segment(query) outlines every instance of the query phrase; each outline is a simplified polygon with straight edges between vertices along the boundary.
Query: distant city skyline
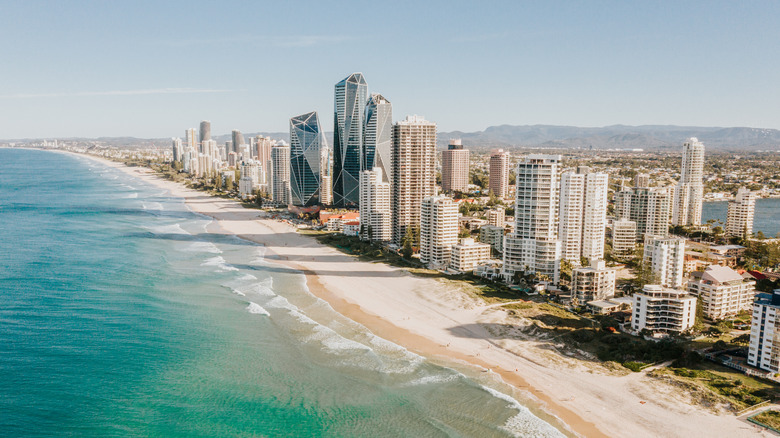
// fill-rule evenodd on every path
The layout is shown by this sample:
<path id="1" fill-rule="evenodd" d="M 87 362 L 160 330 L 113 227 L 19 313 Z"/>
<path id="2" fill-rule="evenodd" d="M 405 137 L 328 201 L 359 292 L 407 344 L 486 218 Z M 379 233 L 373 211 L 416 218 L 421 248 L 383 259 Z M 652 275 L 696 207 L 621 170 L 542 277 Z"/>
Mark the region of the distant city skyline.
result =
<path id="1" fill-rule="evenodd" d="M 488 4 L 440 2 L 414 3 L 415 14 L 408 14 L 409 5 L 308 3 L 304 6 L 284 3 L 116 2 L 59 3 L 51 1 L 7 2 L 3 9 L 8 22 L 0 31 L 7 44 L 0 48 L 4 81 L 0 85 L 0 139 L 123 136 L 150 138 L 178 137 L 182 127 L 197 128 L 201 120 L 211 120 L 213 135 L 225 135 L 235 129 L 245 132 L 286 132 L 290 117 L 314 110 L 323 115 L 322 126 L 332 127 L 333 84 L 353 72 L 363 72 L 371 93 L 379 92 L 393 103 L 395 122 L 413 113 L 437 122 L 439 131 L 479 131 L 496 124 L 527 125 L 541 124 L 583 126 L 633 125 L 736 126 L 780 129 L 775 107 L 780 95 L 775 79 L 780 63 L 778 52 L 780 2 L 686 2 L 626 3 L 622 2 L 550 3 L 497 2 Z M 350 27 L 334 29 L 331 25 L 347 9 L 353 16 Z"/>

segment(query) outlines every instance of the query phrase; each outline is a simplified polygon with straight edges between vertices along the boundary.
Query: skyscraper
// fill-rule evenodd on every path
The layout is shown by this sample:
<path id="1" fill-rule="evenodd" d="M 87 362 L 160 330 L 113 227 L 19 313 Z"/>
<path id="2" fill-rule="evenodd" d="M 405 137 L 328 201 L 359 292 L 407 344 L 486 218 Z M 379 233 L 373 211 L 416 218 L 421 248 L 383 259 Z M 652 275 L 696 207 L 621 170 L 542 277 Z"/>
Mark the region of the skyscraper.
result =
<path id="1" fill-rule="evenodd" d="M 647 263 L 656 277 L 657 275 L 658 284 L 669 287 L 678 288 L 683 285 L 685 242 L 684 238 L 660 236 L 654 236 L 647 234 L 645 238 L 643 259 L 643 263 Z"/>
<path id="2" fill-rule="evenodd" d="M 390 192 L 390 184 L 384 181 L 381 167 L 376 167 L 372 170 L 365 170 L 360 173 L 360 220 L 361 226 L 360 237 L 364 240 L 388 242 L 392 239 L 392 230 Z"/>
<path id="3" fill-rule="evenodd" d="M 335 85 L 334 120 L 334 136 L 333 189 L 334 205 L 339 206 L 350 206 L 359 204 L 359 174 L 361 170 L 365 108 L 367 99 L 367 85 L 362 73 L 354 73 Z"/>
<path id="4" fill-rule="evenodd" d="M 197 152 L 202 150 L 198 146 L 199 144 L 197 140 L 197 133 L 195 128 L 190 128 L 185 131 L 185 146 L 184 144 L 185 149 L 192 149 Z"/>
<path id="5" fill-rule="evenodd" d="M 365 114 L 363 136 L 363 158 L 362 171 L 371 170 L 375 167 L 381 168 L 383 177 L 385 182 L 391 182 L 392 174 L 391 162 L 392 148 L 392 132 L 393 128 L 392 117 L 392 104 L 380 94 L 371 94 L 365 109 Z"/>
<path id="6" fill-rule="evenodd" d="M 515 208 L 515 230 L 505 239 L 504 254 L 504 275 L 507 281 L 513 281 L 514 273 L 540 274 L 556 284 L 559 280 L 559 263 L 561 255 L 561 243 L 558 239 L 558 224 L 560 155 L 543 155 L 531 154 L 517 165 L 517 174 Z"/>
<path id="7" fill-rule="evenodd" d="M 199 138 L 201 143 L 204 141 L 211 140 L 211 126 L 210 121 L 206 120 L 202 120 L 200 124 L 200 136 Z"/>
<path id="8" fill-rule="evenodd" d="M 672 198 L 669 187 L 635 187 L 633 188 L 625 188 L 615 194 L 615 214 L 617 219 L 627 219 L 636 223 L 636 240 L 641 240 L 645 234 L 664 236 L 668 234 L 668 230 L 672 207 Z"/>
<path id="9" fill-rule="evenodd" d="M 291 203 L 298 206 L 311 206 L 320 203 L 320 193 L 322 158 L 322 149 L 326 147 L 324 138 L 321 130 L 317 112 L 311 112 L 290 118 L 290 177 Z"/>
<path id="10" fill-rule="evenodd" d="M 420 206 L 424 198 L 435 195 L 435 166 L 436 124 L 416 115 L 407 116 L 405 120 L 397 122 L 393 128 L 393 137 L 392 164 L 393 174 L 391 191 L 392 203 L 393 242 L 399 245 L 408 227 L 418 227 L 420 222 Z"/>
<path id="11" fill-rule="evenodd" d="M 244 144 L 246 143 L 242 134 L 239 130 L 233 130 L 232 133 L 232 147 L 231 151 L 238 153 L 240 152 L 239 147 Z"/>
<path id="12" fill-rule="evenodd" d="M 272 146 L 271 138 L 259 135 L 255 137 L 255 143 L 254 154 L 261 166 L 260 178 L 259 179 L 259 184 L 266 184 L 270 183 L 270 157 Z"/>
<path id="13" fill-rule="evenodd" d="M 173 138 L 172 141 L 173 158 L 173 162 L 181 162 L 183 159 L 183 152 L 184 152 L 182 144 L 182 140 L 179 138 Z"/>
<path id="14" fill-rule="evenodd" d="M 453 202 L 451 198 L 444 196 L 433 196 L 422 199 L 420 215 L 420 261 L 432 269 L 439 269 L 446 268 L 450 263 L 452 247 L 458 243 L 458 205 Z"/>
<path id="15" fill-rule="evenodd" d="M 271 185 L 272 199 L 274 202 L 286 205 L 290 204 L 290 147 L 282 145 L 278 145 L 271 148 L 272 178 Z"/>
<path id="16" fill-rule="evenodd" d="M 674 191 L 674 197 L 672 211 L 672 225 L 684 226 L 701 224 L 701 220 L 703 197 L 703 181 L 704 145 L 697 138 L 691 137 L 683 145 L 682 167 L 680 180 Z"/>
<path id="17" fill-rule="evenodd" d="M 509 171 L 509 153 L 504 151 L 503 149 L 499 149 L 491 154 L 489 164 L 489 182 L 488 189 L 497 197 L 501 199 L 505 198 L 508 193 Z"/>
<path id="18" fill-rule="evenodd" d="M 460 191 L 466 191 L 469 181 L 469 150 L 463 148 L 461 140 L 451 140 L 448 149 L 442 152 L 442 190 L 445 192 Z"/>
<path id="19" fill-rule="evenodd" d="M 726 234 L 731 237 L 737 237 L 746 238 L 752 235 L 753 228 L 756 194 L 746 188 L 739 188 L 735 198 L 728 203 L 728 208 L 726 226 Z"/>

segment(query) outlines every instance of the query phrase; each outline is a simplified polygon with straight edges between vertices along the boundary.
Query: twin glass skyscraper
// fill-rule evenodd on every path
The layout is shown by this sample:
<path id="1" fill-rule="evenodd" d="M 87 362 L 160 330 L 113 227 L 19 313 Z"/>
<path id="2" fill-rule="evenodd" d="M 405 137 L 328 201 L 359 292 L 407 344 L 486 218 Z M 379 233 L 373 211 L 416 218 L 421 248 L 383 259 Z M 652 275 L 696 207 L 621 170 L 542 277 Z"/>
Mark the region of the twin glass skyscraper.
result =
<path id="1" fill-rule="evenodd" d="M 392 108 L 390 102 L 379 94 L 374 94 L 369 97 L 367 83 L 361 73 L 353 73 L 335 85 L 334 116 L 333 178 L 333 196 L 334 204 L 339 207 L 356 206 L 360 203 L 359 175 L 361 171 L 381 167 L 386 178 L 391 177 L 390 159 L 392 124 Z"/>
<path id="2" fill-rule="evenodd" d="M 309 112 L 290 119 L 290 183 L 291 203 L 298 206 L 312 206 L 320 203 L 320 187 L 322 175 L 323 159 L 323 152 L 328 150 L 321 130 L 317 112 Z"/>

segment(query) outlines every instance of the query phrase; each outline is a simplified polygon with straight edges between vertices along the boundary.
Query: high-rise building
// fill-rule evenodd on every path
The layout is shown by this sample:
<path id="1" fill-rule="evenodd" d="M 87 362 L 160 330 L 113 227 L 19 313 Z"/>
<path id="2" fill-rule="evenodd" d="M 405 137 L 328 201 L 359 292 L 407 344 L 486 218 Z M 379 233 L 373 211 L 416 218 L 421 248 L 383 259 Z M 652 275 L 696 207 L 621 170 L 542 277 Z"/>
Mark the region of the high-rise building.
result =
<path id="1" fill-rule="evenodd" d="M 612 227 L 612 250 L 613 254 L 623 256 L 631 255 L 633 253 L 636 243 L 636 223 L 627 219 L 618 219 L 613 222 Z"/>
<path id="2" fill-rule="evenodd" d="M 780 372 L 780 349 L 777 344 L 780 337 L 780 289 L 776 289 L 772 294 L 766 293 L 759 294 L 753 304 L 750 339 L 747 364 L 775 373 Z"/>
<path id="3" fill-rule="evenodd" d="M 488 189 L 497 197 L 501 199 L 505 198 L 508 194 L 509 170 L 509 153 L 504 151 L 503 149 L 499 149 L 491 154 L 489 162 L 489 182 Z"/>
<path id="4" fill-rule="evenodd" d="M 660 285 L 668 287 L 678 288 L 683 286 L 684 263 L 685 249 L 685 239 L 675 237 L 655 236 L 647 234 L 645 238 L 643 259 L 643 263 L 647 264 Z"/>
<path id="5" fill-rule="evenodd" d="M 174 162 L 181 162 L 183 159 L 183 152 L 184 152 L 181 138 L 172 138 L 173 161 Z"/>
<path id="6" fill-rule="evenodd" d="M 658 285 L 645 285 L 641 291 L 634 294 L 633 299 L 631 328 L 637 332 L 646 329 L 656 333 L 682 332 L 692 327 L 695 321 L 696 298 L 681 290 L 664 288 Z"/>
<path id="7" fill-rule="evenodd" d="M 202 152 L 198 146 L 199 144 L 197 138 L 197 132 L 195 128 L 190 128 L 185 131 L 185 146 L 184 144 L 185 149 L 193 149 L 197 152 Z"/>
<path id="8" fill-rule="evenodd" d="M 290 188 L 290 147 L 283 145 L 277 145 L 271 148 L 272 178 L 271 189 L 273 201 L 280 204 L 287 205 L 291 203 Z"/>
<path id="9" fill-rule="evenodd" d="M 363 136 L 363 162 L 361 170 L 371 170 L 375 167 L 381 168 L 384 181 L 390 183 L 393 175 L 391 166 L 392 146 L 392 132 L 393 128 L 392 115 L 392 105 L 386 98 L 379 94 L 371 94 L 366 105 L 365 112 Z"/>
<path id="10" fill-rule="evenodd" d="M 732 237 L 737 237 L 746 238 L 752 235 L 753 231 L 754 215 L 755 210 L 756 194 L 746 188 L 739 188 L 735 198 L 728 203 L 728 208 L 726 226 L 726 235 Z"/>
<path id="11" fill-rule="evenodd" d="M 354 73 L 336 84 L 335 89 L 334 116 L 334 137 L 333 186 L 334 206 L 356 206 L 359 202 L 359 174 L 361 170 L 365 108 L 367 101 L 367 83 L 361 73 Z"/>
<path id="12" fill-rule="evenodd" d="M 558 239 L 558 219 L 560 171 L 561 155 L 543 155 L 531 154 L 517 164 L 517 174 L 515 208 L 515 228 L 505 240 L 504 251 L 504 276 L 507 281 L 513 281 L 514 273 L 539 274 L 557 284 L 559 280 L 559 264 L 561 256 L 561 243 Z"/>
<path id="13" fill-rule="evenodd" d="M 291 203 L 298 206 L 311 206 L 320 203 L 320 193 L 323 153 L 322 149 L 327 148 L 316 111 L 290 118 L 290 185 L 292 198 Z"/>
<path id="14" fill-rule="evenodd" d="M 393 136 L 392 163 L 393 175 L 391 189 L 392 205 L 393 243 L 399 244 L 408 227 L 418 227 L 420 222 L 420 207 L 423 199 L 435 195 L 435 166 L 436 124 L 416 115 L 407 116 L 405 120 L 397 122 L 393 127 Z"/>
<path id="15" fill-rule="evenodd" d="M 627 219 L 636 223 L 636 240 L 641 241 L 646 234 L 665 236 L 668 232 L 672 206 L 672 198 L 669 187 L 635 187 L 633 188 L 625 188 L 615 194 L 615 214 L 618 219 Z"/>
<path id="16" fill-rule="evenodd" d="M 360 237 L 364 240 L 383 242 L 389 242 L 392 238 L 392 226 L 390 192 L 390 184 L 384 181 L 381 167 L 376 167 L 372 170 L 368 170 L 360 172 L 360 218 L 361 226 Z"/>
<path id="17" fill-rule="evenodd" d="M 270 163 L 271 157 L 270 157 L 272 146 L 272 142 L 270 138 L 259 135 L 255 137 L 255 144 L 254 153 L 258 162 L 260 163 L 261 169 L 259 180 L 259 184 L 270 184 Z"/>
<path id="18" fill-rule="evenodd" d="M 204 141 L 211 140 L 211 125 L 210 121 L 206 120 L 204 120 L 200 122 L 200 133 L 199 138 L 201 143 Z"/>
<path id="19" fill-rule="evenodd" d="M 590 259 L 601 259 L 604 255 L 604 245 L 606 230 L 608 175 L 604 173 L 592 173 L 588 167 L 581 167 L 575 172 L 567 172 L 561 175 L 560 209 L 559 218 L 559 238 L 562 244 L 562 257 L 576 265 L 580 264 L 581 258 Z"/>
<path id="20" fill-rule="evenodd" d="M 638 187 L 645 188 L 650 186 L 650 178 L 649 174 L 644 173 L 640 173 L 635 175 L 634 180 L 634 187 Z"/>
<path id="21" fill-rule="evenodd" d="M 458 206 L 447 196 L 432 196 L 422 199 L 420 215 L 420 260 L 431 269 L 444 269 L 450 264 L 452 247 L 458 240 Z"/>
<path id="22" fill-rule="evenodd" d="M 503 228 L 505 225 L 505 209 L 500 206 L 499 207 L 490 209 L 487 212 L 487 221 L 489 225 L 491 225 Z"/>
<path id="23" fill-rule="evenodd" d="M 704 145 L 693 137 L 683 143 L 682 167 L 680 180 L 674 190 L 674 196 L 672 212 L 672 224 L 681 226 L 696 225 L 701 224 L 701 219 L 704 189 L 703 183 Z"/>
<path id="24" fill-rule="evenodd" d="M 461 140 L 450 140 L 448 149 L 442 152 L 442 190 L 445 192 L 461 191 L 466 191 L 469 183 L 469 150 L 463 148 Z"/>
<path id="25" fill-rule="evenodd" d="M 232 147 L 231 151 L 238 153 L 239 153 L 239 150 L 240 146 L 245 144 L 245 141 L 242 133 L 238 130 L 233 130 L 232 133 Z"/>
<path id="26" fill-rule="evenodd" d="M 617 268 L 607 268 L 604 261 L 599 259 L 590 259 L 590 265 L 587 267 L 581 267 L 572 270 L 572 298 L 577 298 L 579 305 L 583 306 L 590 301 L 604 300 L 614 297 Z"/>
<path id="27" fill-rule="evenodd" d="M 755 296 L 755 281 L 744 279 L 740 274 L 729 267 L 717 265 L 710 265 L 703 271 L 695 271 L 691 273 L 691 278 L 687 286 L 688 292 L 692 295 L 697 296 L 700 301 L 704 317 L 713 320 L 719 320 L 736 315 L 742 311 L 750 310 Z"/>

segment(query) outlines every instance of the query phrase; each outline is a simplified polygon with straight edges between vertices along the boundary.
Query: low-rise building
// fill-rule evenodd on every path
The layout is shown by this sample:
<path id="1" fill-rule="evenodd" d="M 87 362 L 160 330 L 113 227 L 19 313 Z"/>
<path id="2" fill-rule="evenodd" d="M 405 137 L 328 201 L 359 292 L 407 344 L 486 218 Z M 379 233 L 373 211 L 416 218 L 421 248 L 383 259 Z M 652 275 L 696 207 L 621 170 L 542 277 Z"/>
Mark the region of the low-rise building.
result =
<path id="1" fill-rule="evenodd" d="M 360 221 L 347 221 L 342 224 L 342 234 L 349 236 L 355 236 L 355 237 L 359 235 L 360 225 Z"/>
<path id="2" fill-rule="evenodd" d="M 577 299 L 580 304 L 584 304 L 593 301 L 603 300 L 614 297 L 615 291 L 616 269 L 612 268 L 606 268 L 604 260 L 591 259 L 590 266 L 573 269 L 572 274 L 572 297 Z"/>
<path id="3" fill-rule="evenodd" d="M 660 285 L 645 285 L 642 290 L 633 295 L 631 328 L 637 332 L 646 329 L 654 333 L 677 333 L 685 331 L 692 327 L 695 321 L 696 297 L 690 295 L 684 291 L 676 289 L 666 288 Z"/>
<path id="4" fill-rule="evenodd" d="M 472 272 L 476 266 L 490 259 L 491 251 L 491 245 L 477 242 L 470 238 L 465 238 L 452 247 L 450 268 L 459 272 Z"/>
<path id="5" fill-rule="evenodd" d="M 780 372 L 780 289 L 776 289 L 773 294 L 765 293 L 759 294 L 753 305 L 753 311 L 751 321 L 751 329 L 747 364 L 775 373 Z"/>
<path id="6" fill-rule="evenodd" d="M 632 309 L 633 301 L 633 297 L 622 297 L 618 298 L 612 298 L 605 300 L 599 300 L 587 302 L 587 307 L 590 312 L 594 314 L 607 315 Z"/>
<path id="7" fill-rule="evenodd" d="M 737 272 L 726 266 L 710 265 L 703 271 L 692 272 L 692 278 L 688 283 L 688 292 L 692 295 L 697 296 L 701 303 L 704 316 L 711 320 L 718 320 L 733 316 L 741 311 L 750 309 L 755 296 L 754 281 L 746 280 Z"/>

